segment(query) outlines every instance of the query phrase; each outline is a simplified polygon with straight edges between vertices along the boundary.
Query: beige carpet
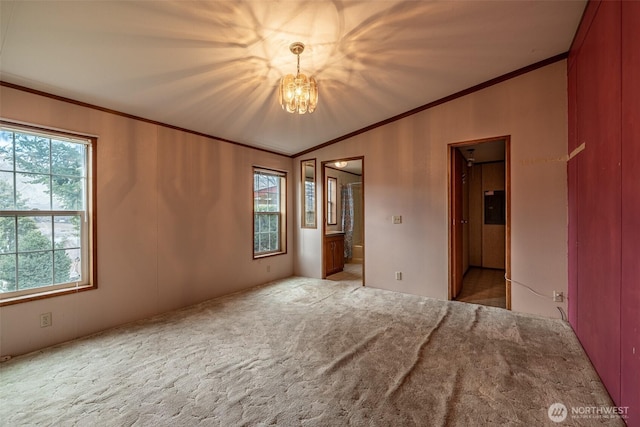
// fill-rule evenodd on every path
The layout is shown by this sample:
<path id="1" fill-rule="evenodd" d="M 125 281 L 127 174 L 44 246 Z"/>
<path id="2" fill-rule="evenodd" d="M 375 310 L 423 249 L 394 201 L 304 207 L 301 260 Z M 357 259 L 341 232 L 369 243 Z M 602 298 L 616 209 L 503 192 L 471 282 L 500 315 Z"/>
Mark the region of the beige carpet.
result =
<path id="1" fill-rule="evenodd" d="M 407 426 L 554 425 L 546 415 L 550 405 L 559 401 L 568 407 L 607 406 L 612 404 L 568 325 L 563 321 L 518 314 L 490 307 L 437 300 L 335 282 L 301 278 L 291 278 L 125 326 L 14 359 L 0 365 L 0 423 L 5 426 L 236 426 L 271 425 L 294 426 Z M 562 425 L 622 425 L 620 420 L 567 419 Z"/>

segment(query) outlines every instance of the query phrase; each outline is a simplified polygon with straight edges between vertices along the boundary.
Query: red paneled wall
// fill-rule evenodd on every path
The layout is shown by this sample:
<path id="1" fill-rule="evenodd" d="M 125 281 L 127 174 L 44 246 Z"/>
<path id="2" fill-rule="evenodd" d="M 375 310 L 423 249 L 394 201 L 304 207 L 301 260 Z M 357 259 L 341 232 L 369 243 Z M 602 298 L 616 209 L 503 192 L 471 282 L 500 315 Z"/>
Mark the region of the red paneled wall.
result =
<path id="1" fill-rule="evenodd" d="M 576 69 L 577 121 L 576 126 L 578 143 L 585 143 L 585 150 L 570 161 L 577 166 L 577 179 L 572 188 L 575 192 L 577 207 L 576 211 L 578 299 L 576 313 L 578 318 L 577 331 L 581 342 L 614 400 L 619 400 L 620 376 L 620 267 L 621 233 L 620 226 L 621 190 L 620 145 L 620 80 L 621 76 L 620 61 L 610 59 L 620 57 L 620 3 L 602 2 L 572 67 Z"/>
<path id="2" fill-rule="evenodd" d="M 640 426 L 640 176 L 640 54 L 640 2 L 590 1 L 570 52 L 568 74 L 569 118 L 569 151 L 575 154 L 568 162 L 569 199 L 569 320 L 616 405 L 629 407 L 628 425 Z M 584 144 L 584 150 L 573 152 Z"/>
<path id="3" fill-rule="evenodd" d="M 622 110 L 622 220 L 621 328 L 621 401 L 624 406 L 629 406 L 634 414 L 634 422 L 628 425 L 640 426 L 640 1 L 624 1 L 622 5 Z"/>

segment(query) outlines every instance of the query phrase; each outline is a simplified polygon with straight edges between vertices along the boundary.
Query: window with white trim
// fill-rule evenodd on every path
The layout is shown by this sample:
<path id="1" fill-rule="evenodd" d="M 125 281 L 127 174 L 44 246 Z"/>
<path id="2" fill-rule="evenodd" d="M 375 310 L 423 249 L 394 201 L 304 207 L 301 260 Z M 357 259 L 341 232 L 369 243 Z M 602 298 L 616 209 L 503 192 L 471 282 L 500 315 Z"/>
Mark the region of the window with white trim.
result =
<path id="1" fill-rule="evenodd" d="M 95 287 L 95 275 L 93 227 L 92 161 L 95 139 L 0 122 L 0 304 L 4 305 L 49 296 L 53 296 Z"/>
<path id="2" fill-rule="evenodd" d="M 254 227 L 253 231 L 254 247 L 253 252 L 254 258 L 270 255 L 286 253 L 286 174 L 282 172 L 254 167 L 253 172 L 254 182 L 253 186 L 254 208 Z"/>

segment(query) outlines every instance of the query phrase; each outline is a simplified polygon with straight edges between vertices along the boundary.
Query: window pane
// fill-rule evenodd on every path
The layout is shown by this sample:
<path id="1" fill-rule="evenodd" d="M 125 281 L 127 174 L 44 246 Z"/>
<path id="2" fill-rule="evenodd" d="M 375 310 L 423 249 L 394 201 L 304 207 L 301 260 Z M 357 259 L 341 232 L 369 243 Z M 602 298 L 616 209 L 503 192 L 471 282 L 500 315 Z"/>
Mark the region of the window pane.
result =
<path id="1" fill-rule="evenodd" d="M 268 235 L 262 234 L 260 236 L 260 251 L 263 252 L 269 252 L 270 250 L 269 240 L 268 239 Z"/>
<path id="2" fill-rule="evenodd" d="M 279 228 L 279 224 L 278 222 L 279 218 L 277 214 L 276 214 L 268 216 L 270 220 L 269 227 L 269 231 L 272 232 L 277 232 Z"/>
<path id="3" fill-rule="evenodd" d="M 270 223 L 268 214 L 261 214 L 259 220 L 259 229 L 258 227 L 259 232 L 264 232 L 269 230 L 269 225 Z"/>
<path id="4" fill-rule="evenodd" d="M 93 226 L 87 205 L 89 198 L 88 175 L 88 159 L 94 142 L 55 135 L 47 135 L 47 131 L 17 130 L 3 127 L 0 131 L 0 212 L 0 273 L 0 292 L 17 292 L 34 288 L 33 294 L 38 293 L 40 288 L 54 284 L 69 284 L 70 288 L 77 282 L 92 284 L 85 270 L 93 258 L 89 248 L 85 246 L 85 236 L 91 238 Z M 14 210 L 22 211 L 25 216 L 8 214 Z M 52 211 L 66 211 L 80 211 L 57 215 Z"/>
<path id="5" fill-rule="evenodd" d="M 254 176 L 254 210 L 258 212 L 278 212 L 280 208 L 279 197 L 280 190 L 279 189 L 280 177 L 256 173 Z"/>
<path id="6" fill-rule="evenodd" d="M 55 247 L 58 249 L 79 248 L 81 245 L 80 222 L 80 218 L 76 216 L 56 216 L 54 219 L 54 235 Z"/>
<path id="7" fill-rule="evenodd" d="M 15 252 L 16 248 L 15 244 L 16 240 L 15 217 L 0 217 L 0 253 L 8 253 Z"/>
<path id="8" fill-rule="evenodd" d="M 80 259 L 78 256 L 78 263 L 74 262 L 73 254 L 69 251 L 63 250 L 54 250 L 54 284 L 67 283 L 76 280 L 80 277 Z M 76 279 L 71 278 L 72 274 Z"/>
<path id="9" fill-rule="evenodd" d="M 269 233 L 270 250 L 274 251 L 279 249 L 278 240 L 278 233 L 276 232 Z"/>
<path id="10" fill-rule="evenodd" d="M 50 139 L 39 136 L 16 132 L 15 135 L 15 146 L 16 170 L 24 172 L 48 174 L 50 172 L 49 168 L 50 162 Z"/>
<path id="11" fill-rule="evenodd" d="M 84 179 L 80 178 L 57 176 L 52 176 L 53 196 L 53 210 L 84 210 Z"/>
<path id="12" fill-rule="evenodd" d="M 0 255 L 0 292 L 10 292 L 16 290 L 16 254 L 4 255 Z"/>
<path id="13" fill-rule="evenodd" d="M 273 192 L 271 188 L 269 190 L 268 188 L 267 208 L 268 211 L 271 212 L 277 211 L 278 207 L 275 201 L 274 193 Z"/>
<path id="14" fill-rule="evenodd" d="M 18 254 L 18 290 L 53 285 L 53 270 L 52 251 L 45 252 L 35 252 Z"/>
<path id="15" fill-rule="evenodd" d="M 13 173 L 9 172 L 0 172 L 0 210 L 15 210 Z"/>
<path id="16" fill-rule="evenodd" d="M 7 131 L 0 131 L 0 170 L 13 171 L 13 132 Z"/>
<path id="17" fill-rule="evenodd" d="M 277 173 L 260 172 L 254 171 L 254 254 L 277 252 L 283 249 L 284 244 L 281 244 L 280 225 L 280 218 L 283 209 L 282 200 L 282 187 L 286 182 L 285 177 Z"/>
<path id="18" fill-rule="evenodd" d="M 41 250 L 49 250 L 53 249 L 52 244 L 52 216 L 35 216 L 33 217 L 18 217 L 18 251 L 21 252 Z"/>
<path id="19" fill-rule="evenodd" d="M 51 141 L 51 173 L 55 175 L 71 176 L 80 177 L 84 176 L 86 146 L 81 144 L 64 141 L 54 140 Z"/>
<path id="20" fill-rule="evenodd" d="M 18 206 L 19 209 L 31 210 L 36 209 L 47 210 L 51 209 L 50 192 L 50 175 L 43 175 L 16 173 L 16 178 L 17 196 L 21 201 L 23 206 Z"/>

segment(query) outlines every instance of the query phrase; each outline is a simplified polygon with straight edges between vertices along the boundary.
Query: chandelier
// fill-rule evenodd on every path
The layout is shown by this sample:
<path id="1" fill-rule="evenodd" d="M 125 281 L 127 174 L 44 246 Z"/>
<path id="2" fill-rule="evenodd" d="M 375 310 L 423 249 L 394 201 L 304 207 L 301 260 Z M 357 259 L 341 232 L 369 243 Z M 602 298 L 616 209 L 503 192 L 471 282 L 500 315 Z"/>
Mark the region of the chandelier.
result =
<path id="1" fill-rule="evenodd" d="M 296 75 L 288 74 L 281 79 L 279 90 L 279 101 L 283 109 L 289 113 L 293 113 L 297 112 L 299 114 L 312 113 L 316 108 L 318 100 L 318 89 L 316 80 L 312 77 L 308 77 L 304 74 L 300 74 L 300 55 L 304 50 L 304 44 L 300 42 L 295 42 L 290 45 L 290 51 L 297 56 L 297 71 Z"/>

